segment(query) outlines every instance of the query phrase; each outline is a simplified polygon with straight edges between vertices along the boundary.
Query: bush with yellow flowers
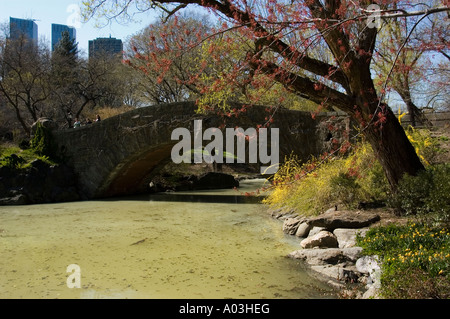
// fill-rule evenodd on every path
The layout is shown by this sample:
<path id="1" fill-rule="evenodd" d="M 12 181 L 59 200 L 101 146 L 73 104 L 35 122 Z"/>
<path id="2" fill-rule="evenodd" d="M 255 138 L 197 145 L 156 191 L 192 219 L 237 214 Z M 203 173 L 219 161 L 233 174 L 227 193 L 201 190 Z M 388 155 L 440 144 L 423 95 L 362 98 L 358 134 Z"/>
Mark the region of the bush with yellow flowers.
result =
<path id="1" fill-rule="evenodd" d="M 427 129 L 417 129 L 411 126 L 409 126 L 404 130 L 409 140 L 415 149 L 416 152 L 423 164 L 427 167 L 431 165 L 436 164 L 435 161 L 439 154 L 440 154 L 444 151 L 440 148 L 440 144 L 439 139 L 432 136 L 431 131 Z"/>
<path id="2" fill-rule="evenodd" d="M 362 142 L 352 146 L 347 156 L 325 156 L 321 158 L 316 158 L 302 165 L 294 155 L 287 159 L 280 169 L 274 176 L 272 182 L 272 191 L 264 201 L 264 203 L 277 208 L 286 206 L 295 209 L 305 215 L 316 215 L 333 206 L 339 204 L 349 208 L 355 208 L 359 203 L 364 202 L 382 201 L 386 199 L 388 189 L 388 185 L 381 166 L 376 159 L 371 147 L 368 143 Z"/>
<path id="3" fill-rule="evenodd" d="M 363 248 L 363 253 L 369 255 L 378 255 L 381 261 L 382 268 L 381 283 L 381 293 L 383 297 L 400 299 L 425 298 L 450 298 L 450 231 L 446 228 L 433 228 L 424 224 L 412 223 L 406 226 L 392 224 L 387 226 L 373 228 L 368 231 L 364 238 L 358 236 L 357 244 Z"/>
<path id="4" fill-rule="evenodd" d="M 428 214 L 440 222 L 450 222 L 450 164 L 438 164 L 435 160 L 442 151 L 439 144 L 439 140 L 432 136 L 430 130 L 409 127 L 405 131 L 426 169 L 416 177 L 404 176 L 394 194 L 391 190 L 386 179 L 382 168 L 369 144 L 363 141 L 344 147 L 346 152 L 320 158 L 314 158 L 306 163 L 302 163 L 294 156 L 287 158 L 272 180 L 272 191 L 264 202 L 274 208 L 288 207 L 296 209 L 300 213 L 306 215 L 317 215 L 336 205 L 341 205 L 350 209 L 357 207 L 361 203 L 368 203 L 373 202 L 387 204 L 401 214 L 406 215 L 423 215 Z"/>

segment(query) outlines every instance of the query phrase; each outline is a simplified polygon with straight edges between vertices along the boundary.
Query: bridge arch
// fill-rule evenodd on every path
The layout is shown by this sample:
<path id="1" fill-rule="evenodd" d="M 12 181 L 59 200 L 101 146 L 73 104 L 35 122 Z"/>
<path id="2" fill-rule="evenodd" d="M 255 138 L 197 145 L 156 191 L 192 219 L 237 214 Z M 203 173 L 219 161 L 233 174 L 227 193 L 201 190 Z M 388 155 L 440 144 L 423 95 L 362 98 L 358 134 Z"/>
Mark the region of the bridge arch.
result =
<path id="1" fill-rule="evenodd" d="M 179 128 L 188 128 L 192 133 L 195 120 L 203 120 L 203 130 L 212 127 L 220 127 L 224 119 L 216 115 L 207 115 L 197 114 L 195 104 L 190 102 L 152 106 L 141 108 L 80 128 L 54 132 L 54 137 L 59 150 L 64 156 L 67 162 L 74 170 L 78 178 L 79 189 L 85 199 L 101 198 L 149 192 L 149 183 L 158 167 L 169 162 L 172 148 L 179 141 L 172 141 L 171 136 L 174 129 Z M 328 131 L 319 129 L 319 124 L 324 116 L 313 119 L 308 112 L 280 110 L 276 112 L 275 121 L 270 126 L 280 128 L 280 160 L 293 152 L 306 161 L 310 156 L 320 154 L 323 150 Z M 241 127 L 245 129 L 264 123 L 267 115 L 263 107 L 253 107 L 237 118 L 227 118 L 227 127 Z"/>

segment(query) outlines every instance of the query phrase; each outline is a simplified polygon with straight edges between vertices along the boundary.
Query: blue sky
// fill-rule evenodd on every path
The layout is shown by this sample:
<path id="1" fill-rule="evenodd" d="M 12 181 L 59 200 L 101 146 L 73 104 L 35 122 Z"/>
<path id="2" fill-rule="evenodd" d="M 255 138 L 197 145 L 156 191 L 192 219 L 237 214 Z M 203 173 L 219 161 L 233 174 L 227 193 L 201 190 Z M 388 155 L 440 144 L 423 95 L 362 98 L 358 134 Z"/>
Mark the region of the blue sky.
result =
<path id="1" fill-rule="evenodd" d="M 147 13 L 141 14 L 136 18 L 142 21 L 133 22 L 126 25 L 122 25 L 116 22 L 102 28 L 96 28 L 96 21 L 91 21 L 85 24 L 81 23 L 77 23 L 77 15 L 75 9 L 81 7 L 81 1 L 73 0 L 18 0 L 14 1 L 8 0 L 0 0 L 0 24 L 9 23 L 9 17 L 28 19 L 35 19 L 38 26 L 39 38 L 45 37 L 50 48 L 51 34 L 51 23 L 74 25 L 77 30 L 77 41 L 79 44 L 79 49 L 83 51 L 87 54 L 88 48 L 88 41 L 100 37 L 107 37 L 111 36 L 120 39 L 125 42 L 127 37 L 139 31 L 149 24 L 156 21 L 156 15 L 153 13 Z"/>

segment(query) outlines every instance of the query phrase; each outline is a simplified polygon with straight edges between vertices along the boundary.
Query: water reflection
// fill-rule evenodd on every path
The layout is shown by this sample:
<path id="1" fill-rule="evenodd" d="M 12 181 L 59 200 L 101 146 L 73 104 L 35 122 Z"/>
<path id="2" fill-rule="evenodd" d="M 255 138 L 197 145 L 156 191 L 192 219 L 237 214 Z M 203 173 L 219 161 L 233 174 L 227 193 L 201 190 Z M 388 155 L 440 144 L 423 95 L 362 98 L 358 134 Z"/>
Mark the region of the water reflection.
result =
<path id="1" fill-rule="evenodd" d="M 236 204 L 257 204 L 262 202 L 263 197 L 250 196 L 234 195 L 218 195 L 194 194 L 172 193 L 159 193 L 157 194 L 152 194 L 149 199 L 151 201 L 157 201 L 180 202 L 205 203 L 213 203 Z"/>

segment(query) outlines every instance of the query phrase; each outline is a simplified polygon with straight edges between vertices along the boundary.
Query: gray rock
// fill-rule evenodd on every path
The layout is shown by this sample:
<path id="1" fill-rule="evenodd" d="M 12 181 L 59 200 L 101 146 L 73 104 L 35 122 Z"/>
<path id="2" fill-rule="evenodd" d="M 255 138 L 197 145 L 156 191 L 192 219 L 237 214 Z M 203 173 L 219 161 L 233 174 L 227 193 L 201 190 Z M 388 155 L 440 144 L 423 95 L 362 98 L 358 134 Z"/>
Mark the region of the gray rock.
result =
<path id="1" fill-rule="evenodd" d="M 331 265 L 313 265 L 309 268 L 312 270 L 325 276 L 331 278 L 338 280 L 339 277 L 340 279 L 340 272 L 342 268 L 343 267 L 339 267 Z"/>
<path id="2" fill-rule="evenodd" d="M 333 232 L 337 238 L 339 244 L 339 248 L 347 248 L 352 247 L 356 245 L 356 240 L 357 234 L 359 234 L 364 237 L 366 232 L 368 231 L 368 228 L 358 229 L 354 229 L 338 228 L 333 231 Z"/>
<path id="3" fill-rule="evenodd" d="M 310 267 L 310 269 L 322 275 L 339 281 L 350 282 L 354 283 L 359 281 L 359 279 L 362 275 L 355 266 L 354 264 L 362 250 L 360 247 L 352 247 L 354 248 L 340 249 L 336 248 L 322 249 L 303 249 L 295 251 L 288 255 L 290 258 L 302 260 Z"/>
<path id="4" fill-rule="evenodd" d="M 321 231 L 327 230 L 323 227 L 313 227 L 310 225 L 312 227 L 308 235 L 309 236 L 313 236 L 317 234 Z"/>
<path id="5" fill-rule="evenodd" d="M 311 266 L 311 269 L 321 274 L 339 281 L 349 283 L 357 283 L 358 279 L 361 274 L 358 272 L 354 266 L 340 265 L 318 265 L 314 266 Z"/>
<path id="6" fill-rule="evenodd" d="M 301 220 L 297 218 L 288 218 L 284 221 L 283 226 L 283 232 L 290 235 L 295 235 L 300 224 Z"/>
<path id="7" fill-rule="evenodd" d="M 360 257 L 363 250 L 361 247 L 352 247 L 348 248 L 344 248 L 342 249 L 342 253 L 350 262 L 355 263 L 359 257 Z"/>
<path id="8" fill-rule="evenodd" d="M 307 222 L 303 222 L 298 226 L 297 231 L 295 234 L 295 236 L 303 238 L 309 237 L 308 236 L 312 228 Z"/>
<path id="9" fill-rule="evenodd" d="M 338 228 L 363 228 L 369 226 L 375 222 L 380 220 L 380 216 L 376 214 L 365 212 L 357 211 L 359 212 L 345 211 L 330 211 L 330 210 L 325 213 L 316 217 L 309 219 L 309 224 L 313 226 L 324 227 L 328 230 L 331 231 Z"/>
<path id="10" fill-rule="evenodd" d="M 340 248 L 316 249 L 301 249 L 293 252 L 288 255 L 289 258 L 298 259 L 305 261 L 308 265 L 325 265 L 350 264 L 354 264 L 359 257 L 363 249 L 359 247 L 351 247 L 353 248 L 338 249 Z"/>
<path id="11" fill-rule="evenodd" d="M 359 258 L 356 262 L 356 267 L 358 270 L 360 272 L 368 275 L 367 287 L 369 288 L 371 287 L 380 288 L 381 283 L 380 282 L 381 272 L 381 268 L 378 263 L 378 256 L 366 256 Z"/>
<path id="12" fill-rule="evenodd" d="M 270 215 L 274 218 L 282 221 L 286 220 L 288 218 L 293 218 L 298 217 L 298 215 L 295 211 L 294 209 L 287 208 L 285 207 L 281 207 L 283 208 L 278 208 L 273 210 L 269 210 Z"/>
<path id="13" fill-rule="evenodd" d="M 306 249 L 309 248 L 319 247 L 320 248 L 337 248 L 338 246 L 338 242 L 336 237 L 333 233 L 326 231 L 322 231 L 317 234 L 313 236 L 310 236 L 300 242 L 301 247 Z"/>
<path id="14" fill-rule="evenodd" d="M 301 249 L 293 252 L 288 255 L 288 257 L 305 261 L 308 265 L 327 265 L 332 264 L 332 265 L 340 263 L 347 261 L 346 260 L 342 253 L 342 250 L 335 248 L 331 248 L 327 249 Z"/>
<path id="15" fill-rule="evenodd" d="M 380 268 L 378 264 L 378 260 L 377 256 L 366 256 L 359 258 L 356 262 L 356 266 L 358 270 L 359 271 L 363 273 L 368 274 L 372 273 L 375 270 Z"/>

